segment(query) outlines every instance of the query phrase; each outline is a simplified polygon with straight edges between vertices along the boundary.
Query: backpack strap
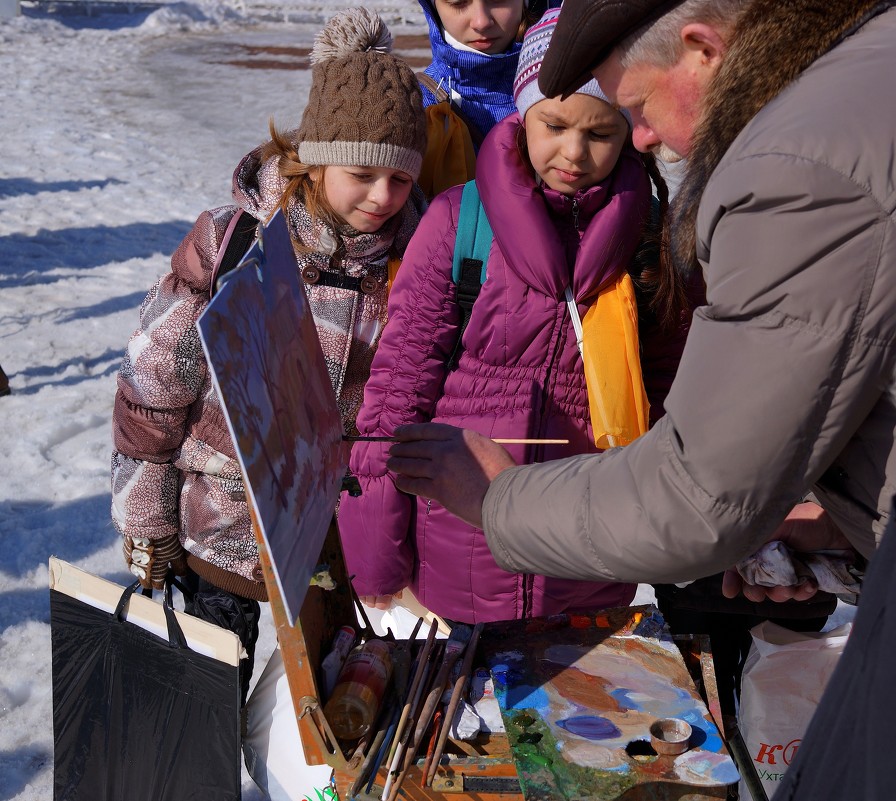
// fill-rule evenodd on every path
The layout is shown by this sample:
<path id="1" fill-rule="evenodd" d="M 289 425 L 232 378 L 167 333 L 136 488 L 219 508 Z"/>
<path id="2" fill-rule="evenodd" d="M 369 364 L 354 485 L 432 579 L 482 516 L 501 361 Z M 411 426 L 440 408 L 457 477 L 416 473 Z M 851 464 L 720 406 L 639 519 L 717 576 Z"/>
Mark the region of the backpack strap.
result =
<path id="1" fill-rule="evenodd" d="M 225 238 L 223 253 L 220 253 L 213 273 L 211 289 L 212 293 L 220 290 L 225 276 L 237 266 L 251 246 L 255 239 L 259 220 L 244 210 L 240 210 L 235 214 Z"/>
<path id="2" fill-rule="evenodd" d="M 456 344 L 448 362 L 449 371 L 456 368 L 462 351 L 462 339 L 471 316 L 474 303 L 486 278 L 487 264 L 493 238 L 493 233 L 480 198 L 475 180 L 471 180 L 464 185 L 462 196 L 452 264 L 452 279 L 457 287 L 456 295 L 461 311 L 461 324 Z"/>
<path id="3" fill-rule="evenodd" d="M 450 102 L 450 94 L 436 82 L 431 76 L 422 71 L 415 73 L 415 76 L 420 84 L 428 90 L 434 97 L 437 103 L 448 101 Z"/>
<path id="4" fill-rule="evenodd" d="M 464 113 L 460 104 L 453 101 L 450 93 L 425 72 L 421 71 L 414 74 L 419 84 L 430 92 L 438 103 L 447 102 L 453 112 L 467 128 L 476 150 L 481 146 L 484 136 L 478 128 Z"/>

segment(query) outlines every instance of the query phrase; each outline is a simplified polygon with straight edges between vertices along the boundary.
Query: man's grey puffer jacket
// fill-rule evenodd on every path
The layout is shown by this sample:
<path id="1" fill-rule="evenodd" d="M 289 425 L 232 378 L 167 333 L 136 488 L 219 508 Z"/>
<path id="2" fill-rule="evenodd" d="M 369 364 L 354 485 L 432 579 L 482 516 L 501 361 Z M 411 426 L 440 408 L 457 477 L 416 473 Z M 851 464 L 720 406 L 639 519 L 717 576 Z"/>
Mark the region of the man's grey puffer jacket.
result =
<path id="1" fill-rule="evenodd" d="M 755 0 L 744 14 L 725 62 L 711 89 L 707 121 L 695 139 L 673 234 L 679 249 L 690 242 L 707 280 L 707 305 L 697 311 L 662 421 L 626 449 L 503 471 L 491 485 L 483 507 L 484 529 L 497 561 L 507 570 L 602 580 L 668 582 L 697 578 L 729 567 L 765 542 L 791 507 L 810 487 L 860 553 L 871 555 L 887 521 L 896 483 L 896 348 L 896 104 L 892 90 L 896 68 L 896 8 L 873 15 L 875 2 L 836 0 L 808 26 L 798 7 L 809 1 Z"/>

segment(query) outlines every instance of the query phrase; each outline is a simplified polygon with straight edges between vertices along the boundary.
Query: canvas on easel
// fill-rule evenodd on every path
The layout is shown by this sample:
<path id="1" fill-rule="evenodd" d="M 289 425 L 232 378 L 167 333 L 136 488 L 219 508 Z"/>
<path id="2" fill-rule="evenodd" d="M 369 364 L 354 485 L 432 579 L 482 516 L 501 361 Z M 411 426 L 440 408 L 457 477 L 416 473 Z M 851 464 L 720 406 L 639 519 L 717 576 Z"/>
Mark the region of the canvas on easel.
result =
<path id="1" fill-rule="evenodd" d="M 230 272 L 198 321 L 199 334 L 228 420 L 258 528 L 268 555 L 290 627 L 294 625 L 315 569 L 336 506 L 348 456 L 335 397 L 299 271 L 285 218 L 278 210 L 235 270 Z"/>

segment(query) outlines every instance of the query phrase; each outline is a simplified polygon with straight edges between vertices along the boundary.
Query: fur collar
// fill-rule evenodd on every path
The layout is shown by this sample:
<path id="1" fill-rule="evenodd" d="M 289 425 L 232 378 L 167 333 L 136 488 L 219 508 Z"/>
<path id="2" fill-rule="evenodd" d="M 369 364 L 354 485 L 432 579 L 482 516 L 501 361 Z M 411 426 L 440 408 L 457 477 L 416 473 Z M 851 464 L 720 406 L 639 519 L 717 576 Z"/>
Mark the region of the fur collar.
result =
<path id="1" fill-rule="evenodd" d="M 688 273 L 696 267 L 696 220 L 699 203 L 710 177 L 738 134 L 755 115 L 815 61 L 872 17 L 896 4 L 893 0 L 754 0 L 738 19 L 727 54 L 709 89 L 701 120 L 696 132 L 685 175 L 672 207 L 669 235 L 673 261 L 679 272 Z"/>

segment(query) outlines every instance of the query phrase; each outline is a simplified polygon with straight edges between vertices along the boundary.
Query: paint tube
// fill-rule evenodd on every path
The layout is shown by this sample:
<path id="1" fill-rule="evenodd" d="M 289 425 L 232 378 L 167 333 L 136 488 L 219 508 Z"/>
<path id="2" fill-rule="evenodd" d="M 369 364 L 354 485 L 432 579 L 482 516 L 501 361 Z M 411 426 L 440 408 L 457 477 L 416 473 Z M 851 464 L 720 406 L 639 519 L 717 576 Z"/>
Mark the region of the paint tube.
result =
<path id="1" fill-rule="evenodd" d="M 455 712 L 454 718 L 451 723 L 450 736 L 455 739 L 467 741 L 473 740 L 477 736 L 481 730 L 481 723 L 480 718 L 475 709 L 465 701 L 462 701 Z"/>
<path id="2" fill-rule="evenodd" d="M 344 662 L 354 644 L 356 635 L 355 630 L 349 626 L 342 626 L 337 632 L 333 640 L 331 650 L 323 660 L 321 664 L 323 694 L 325 698 L 331 697 Z"/>
<path id="3" fill-rule="evenodd" d="M 494 692 L 494 686 L 490 671 L 486 668 L 481 667 L 476 669 L 471 677 L 469 697 L 472 704 L 480 719 L 481 730 L 486 733 L 504 732 L 505 730 L 500 711 L 500 707 Z"/>

